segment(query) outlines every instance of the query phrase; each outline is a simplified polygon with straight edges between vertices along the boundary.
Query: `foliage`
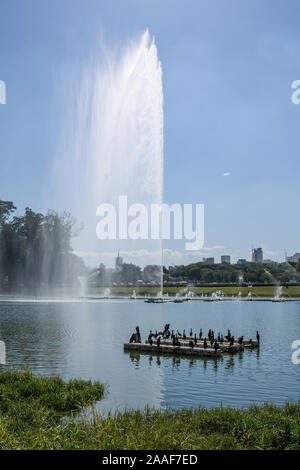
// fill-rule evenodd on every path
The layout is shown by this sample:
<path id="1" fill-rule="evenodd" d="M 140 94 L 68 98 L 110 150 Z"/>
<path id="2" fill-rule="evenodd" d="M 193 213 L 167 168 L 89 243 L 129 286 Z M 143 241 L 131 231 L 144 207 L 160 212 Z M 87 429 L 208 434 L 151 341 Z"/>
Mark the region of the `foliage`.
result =
<path id="1" fill-rule="evenodd" d="M 296 270 L 293 264 L 287 263 L 270 263 L 266 264 L 249 262 L 242 264 L 211 264 L 203 262 L 199 262 L 185 266 L 179 266 L 173 269 L 170 273 L 173 279 L 189 281 L 195 283 L 199 282 L 206 283 L 259 283 L 266 284 L 286 283 L 290 281 L 300 282 L 300 278 L 299 271 Z"/>
<path id="2" fill-rule="evenodd" d="M 70 244 L 75 223 L 74 219 L 67 212 L 60 215 L 53 211 L 49 211 L 46 215 L 35 212 L 26 207 L 24 216 L 17 216 L 13 215 L 16 208 L 11 201 L 0 201 L 0 286 L 10 291 L 24 288 L 35 290 L 41 287 L 52 287 L 56 285 L 72 285 L 79 274 L 83 273 L 84 265 L 81 259 L 70 253 L 72 249 Z"/>
<path id="3" fill-rule="evenodd" d="M 123 263 L 118 270 L 113 272 L 110 270 L 106 270 L 105 264 L 101 263 L 98 269 L 92 270 L 90 273 L 89 280 L 88 284 L 92 287 L 97 287 L 105 285 L 111 286 L 113 283 L 124 284 L 135 284 L 138 280 L 142 280 L 146 283 L 153 282 L 159 282 L 160 278 L 160 266 L 156 265 L 149 265 L 145 266 L 143 270 L 138 266 L 132 263 Z"/>

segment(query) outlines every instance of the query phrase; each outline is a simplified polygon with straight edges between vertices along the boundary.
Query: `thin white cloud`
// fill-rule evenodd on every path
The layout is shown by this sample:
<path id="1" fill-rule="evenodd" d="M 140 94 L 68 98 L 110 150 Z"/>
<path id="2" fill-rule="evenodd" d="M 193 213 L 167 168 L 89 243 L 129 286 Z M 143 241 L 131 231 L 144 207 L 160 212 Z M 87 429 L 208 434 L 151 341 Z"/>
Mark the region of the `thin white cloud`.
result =
<path id="1" fill-rule="evenodd" d="M 232 174 L 230 172 L 226 172 L 222 175 L 225 177 L 229 176 Z"/>
<path id="2" fill-rule="evenodd" d="M 266 255 L 273 256 L 271 255 L 276 256 L 281 256 L 279 255 L 283 252 L 279 251 L 269 250 L 264 250 L 264 254 Z"/>
<path id="3" fill-rule="evenodd" d="M 206 254 L 224 249 L 227 247 L 220 245 L 214 245 L 216 246 L 206 247 L 198 251 L 184 251 L 174 250 L 166 248 L 163 253 L 164 261 L 164 265 L 175 264 L 188 264 L 194 262 L 202 261 L 202 257 Z M 121 250 L 120 254 L 123 258 L 125 262 L 132 262 L 142 266 L 149 264 L 160 264 L 161 252 L 158 250 L 150 250 L 142 249 L 140 250 L 133 250 L 131 251 Z M 73 253 L 81 257 L 82 257 L 88 266 L 93 267 L 99 265 L 102 261 L 109 266 L 113 266 L 117 251 L 98 252 L 92 251 L 82 251 L 78 250 Z"/>

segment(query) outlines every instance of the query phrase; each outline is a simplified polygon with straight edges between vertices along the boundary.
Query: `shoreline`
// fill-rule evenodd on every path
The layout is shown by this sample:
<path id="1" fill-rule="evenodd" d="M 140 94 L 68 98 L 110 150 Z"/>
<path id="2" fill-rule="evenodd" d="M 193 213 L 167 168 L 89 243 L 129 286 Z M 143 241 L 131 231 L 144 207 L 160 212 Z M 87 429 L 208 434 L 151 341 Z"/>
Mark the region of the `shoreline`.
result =
<path id="1" fill-rule="evenodd" d="M 2 450 L 27 450 L 31 449 L 48 450 L 94 449 L 99 450 L 219 450 L 227 449 L 238 450 L 246 449 L 251 450 L 300 449 L 300 401 L 288 403 L 281 407 L 268 403 L 261 405 L 252 405 L 245 409 L 219 406 L 211 409 L 202 407 L 182 408 L 176 410 L 149 408 L 111 412 L 105 416 L 99 413 L 92 412 L 90 421 L 81 413 L 88 406 L 103 398 L 104 386 L 100 383 L 77 379 L 66 382 L 55 376 L 34 375 L 29 371 L 11 371 L 0 372 L 0 390 L 2 397 L 0 409 L 0 433 Z"/>

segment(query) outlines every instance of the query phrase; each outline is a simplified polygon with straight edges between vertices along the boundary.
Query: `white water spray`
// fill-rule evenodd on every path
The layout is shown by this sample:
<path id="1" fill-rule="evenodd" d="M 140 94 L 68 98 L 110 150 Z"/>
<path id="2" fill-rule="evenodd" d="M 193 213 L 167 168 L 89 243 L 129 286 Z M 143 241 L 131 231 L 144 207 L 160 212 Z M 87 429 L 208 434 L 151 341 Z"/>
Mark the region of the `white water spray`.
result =
<path id="1" fill-rule="evenodd" d="M 147 30 L 135 41 L 125 46 L 119 53 L 108 51 L 98 61 L 98 56 L 91 61 L 85 69 L 81 79 L 77 77 L 77 89 L 73 90 L 67 107 L 70 111 L 63 121 L 68 124 L 63 127 L 63 144 L 57 158 L 55 177 L 56 186 L 60 176 L 62 184 L 61 200 L 85 226 L 78 249 L 84 251 L 88 245 L 89 252 L 113 251 L 119 248 L 127 251 L 141 249 L 145 258 L 147 253 L 154 254 L 157 250 L 157 244 L 160 243 L 161 291 L 163 287 L 163 256 L 162 241 L 147 240 L 135 242 L 129 240 L 100 242 L 96 239 L 95 228 L 97 223 L 96 210 L 99 204 L 107 202 L 116 206 L 120 195 L 127 195 L 129 205 L 138 202 L 150 207 L 150 204 L 163 204 L 163 106 L 162 71 L 155 43 Z"/>

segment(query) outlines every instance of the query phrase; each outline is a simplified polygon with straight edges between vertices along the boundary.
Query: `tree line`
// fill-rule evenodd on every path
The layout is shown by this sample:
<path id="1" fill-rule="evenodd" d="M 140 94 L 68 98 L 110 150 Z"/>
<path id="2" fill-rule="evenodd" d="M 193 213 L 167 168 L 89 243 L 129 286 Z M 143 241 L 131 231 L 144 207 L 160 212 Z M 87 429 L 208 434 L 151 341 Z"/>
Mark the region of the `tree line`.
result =
<path id="1" fill-rule="evenodd" d="M 182 265 L 175 268 L 168 272 L 168 276 L 169 280 L 183 280 L 198 283 L 255 283 L 270 284 L 278 282 L 283 283 L 295 282 L 300 283 L 300 261 L 297 263 L 276 263 L 274 262 L 265 264 L 261 263 L 248 262 L 241 264 L 210 264 L 203 262 L 194 263 L 186 266 Z"/>
<path id="2" fill-rule="evenodd" d="M 88 271 L 82 259 L 72 253 L 71 240 L 76 234 L 74 218 L 70 214 L 65 212 L 61 215 L 54 211 L 50 211 L 45 215 L 27 207 L 23 216 L 16 215 L 16 208 L 13 202 L 0 200 L 0 291 L 11 292 L 26 290 L 37 293 L 58 287 L 70 287 L 79 286 L 79 276 L 84 276 Z M 171 269 L 164 268 L 164 281 L 173 282 L 185 281 L 193 283 L 260 283 L 264 284 L 277 283 L 300 282 L 300 259 L 298 263 L 272 263 L 266 264 L 249 262 L 242 264 L 212 264 L 201 262 L 185 265 L 177 266 Z M 103 263 L 99 268 L 89 270 L 88 285 L 97 286 L 114 283 L 134 284 L 138 281 L 160 283 L 160 266 L 154 265 L 148 265 L 143 268 L 131 263 L 123 263 L 118 270 L 106 269 Z"/>
<path id="3" fill-rule="evenodd" d="M 139 266 L 132 263 L 123 263 L 118 270 L 107 269 L 102 262 L 99 267 L 91 270 L 89 275 L 87 284 L 92 287 L 110 286 L 114 283 L 119 284 L 135 284 L 139 281 L 146 283 L 152 283 L 159 284 L 161 268 L 157 265 L 146 265 L 143 269 Z"/>
<path id="4" fill-rule="evenodd" d="M 199 283 L 236 284 L 250 283 L 257 284 L 274 284 L 279 283 L 300 282 L 300 263 L 269 263 L 267 264 L 250 262 L 242 264 L 211 264 L 203 262 L 199 262 L 188 265 L 183 265 L 168 269 L 163 267 L 164 281 L 168 283 L 176 283 L 182 281 L 195 284 Z M 152 283 L 159 284 L 160 280 L 160 266 L 156 265 L 148 265 L 142 268 L 132 263 L 123 263 L 118 270 L 107 269 L 102 262 L 100 267 L 91 270 L 88 280 L 88 285 L 94 287 L 109 286 L 114 283 L 119 284 L 135 284 L 139 281 L 145 283 Z"/>
<path id="5" fill-rule="evenodd" d="M 19 291 L 24 289 L 35 292 L 45 289 L 49 289 L 59 286 L 72 286 L 77 285 L 79 275 L 85 273 L 85 266 L 83 260 L 72 253 L 71 239 L 75 234 L 74 229 L 75 221 L 68 212 L 61 215 L 54 211 L 50 211 L 45 215 L 34 211 L 27 207 L 24 214 L 20 216 L 16 215 L 16 208 L 13 202 L 0 200 L 0 289 L 9 292 Z"/>

